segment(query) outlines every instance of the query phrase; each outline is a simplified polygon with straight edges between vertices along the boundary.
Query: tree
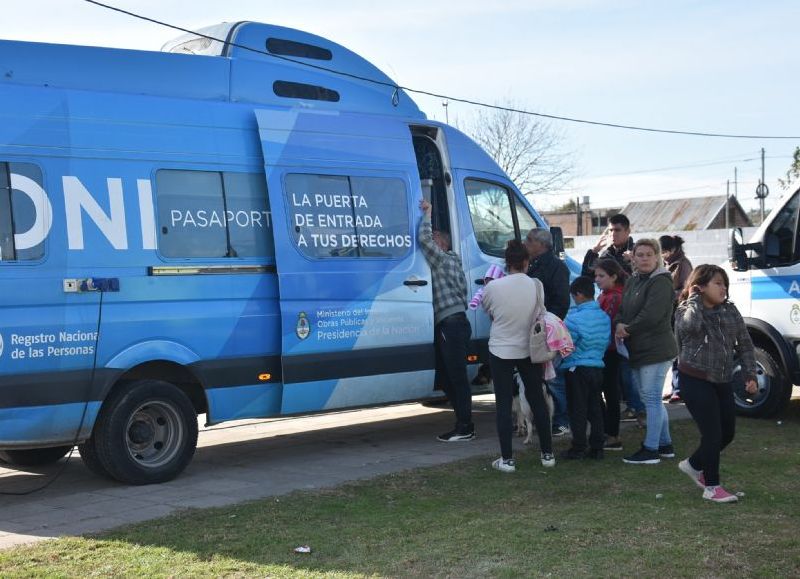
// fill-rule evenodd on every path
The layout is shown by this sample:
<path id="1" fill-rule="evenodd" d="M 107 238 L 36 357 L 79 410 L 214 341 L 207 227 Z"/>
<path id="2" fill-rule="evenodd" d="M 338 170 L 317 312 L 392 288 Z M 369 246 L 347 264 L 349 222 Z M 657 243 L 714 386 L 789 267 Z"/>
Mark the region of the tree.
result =
<path id="1" fill-rule="evenodd" d="M 800 181 L 800 147 L 797 146 L 793 154 L 793 160 L 789 169 L 786 173 L 785 179 L 778 179 L 781 187 L 785 190 L 790 188 L 794 182 Z"/>
<path id="2" fill-rule="evenodd" d="M 564 134 L 554 129 L 548 122 L 537 117 L 507 110 L 481 108 L 474 115 L 471 120 L 460 127 L 485 149 L 524 194 L 548 192 L 564 188 L 571 181 L 574 171 L 573 153 L 564 149 Z M 506 108 L 515 109 L 515 104 L 509 101 L 499 105 Z"/>
<path id="3" fill-rule="evenodd" d="M 563 212 L 567 213 L 572 212 L 577 212 L 577 205 L 576 200 L 571 198 L 561 205 L 556 207 L 554 210 L 556 212 Z"/>

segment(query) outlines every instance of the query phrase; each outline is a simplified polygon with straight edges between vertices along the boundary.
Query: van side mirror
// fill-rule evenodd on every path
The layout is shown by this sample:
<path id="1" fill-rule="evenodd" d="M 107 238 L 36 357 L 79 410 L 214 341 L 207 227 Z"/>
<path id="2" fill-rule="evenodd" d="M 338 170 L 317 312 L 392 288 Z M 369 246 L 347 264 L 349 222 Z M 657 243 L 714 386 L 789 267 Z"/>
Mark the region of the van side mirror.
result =
<path id="1" fill-rule="evenodd" d="M 731 266 L 734 271 L 747 271 L 749 268 L 748 258 L 743 241 L 743 233 L 741 227 L 730 229 L 729 236 L 728 255 Z"/>
<path id="2" fill-rule="evenodd" d="M 550 232 L 552 236 L 553 242 L 553 250 L 556 255 L 561 259 L 563 259 L 565 255 L 565 249 L 563 232 L 561 227 L 551 227 Z"/>

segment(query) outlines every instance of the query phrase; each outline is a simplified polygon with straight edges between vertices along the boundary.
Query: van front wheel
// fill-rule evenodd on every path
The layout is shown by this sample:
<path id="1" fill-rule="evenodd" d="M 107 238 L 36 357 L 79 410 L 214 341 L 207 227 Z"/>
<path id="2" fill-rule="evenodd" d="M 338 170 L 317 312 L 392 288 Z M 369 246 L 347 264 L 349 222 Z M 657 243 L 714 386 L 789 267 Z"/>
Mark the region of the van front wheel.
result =
<path id="1" fill-rule="evenodd" d="M 770 352 L 761 347 L 755 346 L 756 376 L 758 387 L 756 394 L 750 394 L 745 391 L 741 373 L 737 372 L 734 376 L 734 396 L 738 413 L 743 416 L 760 417 L 770 417 L 782 410 L 791 396 L 792 385 L 782 367 L 775 359 Z"/>
<path id="2" fill-rule="evenodd" d="M 197 415 L 187 395 L 174 385 L 159 380 L 142 380 L 131 383 L 115 392 L 104 404 L 94 430 L 94 448 L 99 461 L 110 476 L 124 483 L 138 485 L 160 483 L 173 479 L 187 466 L 195 451 L 198 436 Z"/>

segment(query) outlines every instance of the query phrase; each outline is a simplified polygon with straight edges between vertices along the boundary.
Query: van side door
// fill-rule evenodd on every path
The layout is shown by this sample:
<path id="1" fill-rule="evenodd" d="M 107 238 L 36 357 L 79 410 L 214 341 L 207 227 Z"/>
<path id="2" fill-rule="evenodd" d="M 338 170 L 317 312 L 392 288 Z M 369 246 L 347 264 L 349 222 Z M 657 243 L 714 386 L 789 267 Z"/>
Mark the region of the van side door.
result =
<path id="1" fill-rule="evenodd" d="M 430 272 L 415 243 L 421 192 L 409 125 L 387 117 L 341 113 L 264 109 L 256 111 L 264 158 L 273 221 L 280 296 L 283 386 L 283 414 L 423 398 L 433 395 L 433 320 Z"/>

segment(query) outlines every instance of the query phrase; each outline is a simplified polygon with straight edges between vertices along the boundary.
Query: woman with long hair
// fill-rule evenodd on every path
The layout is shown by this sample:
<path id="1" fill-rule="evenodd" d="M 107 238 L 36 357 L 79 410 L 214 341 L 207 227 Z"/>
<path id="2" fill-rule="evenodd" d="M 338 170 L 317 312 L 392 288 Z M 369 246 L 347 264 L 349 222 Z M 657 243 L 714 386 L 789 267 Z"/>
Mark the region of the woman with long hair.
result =
<path id="1" fill-rule="evenodd" d="M 672 277 L 675 300 L 677 301 L 686 284 L 688 278 L 692 271 L 692 264 L 685 254 L 683 248 L 684 241 L 682 237 L 678 235 L 664 235 L 659 238 L 659 242 L 663 259 L 666 267 Z"/>
<path id="2" fill-rule="evenodd" d="M 701 434 L 700 444 L 692 455 L 679 463 L 679 469 L 690 477 L 703 491 L 703 498 L 718 503 L 736 502 L 738 497 L 724 489 L 720 484 L 719 467 L 721 451 L 733 440 L 735 431 L 735 406 L 732 383 L 736 355 L 740 362 L 747 392 L 755 394 L 757 387 L 754 348 L 739 311 L 728 299 L 729 278 L 720 266 L 704 264 L 694 269 L 681 296 L 682 300 L 675 315 L 675 329 L 679 348 L 678 367 L 682 396 Z"/>
<path id="3" fill-rule="evenodd" d="M 622 444 L 619 437 L 620 423 L 620 399 L 621 395 L 620 374 L 621 357 L 616 350 L 616 345 L 612 334 L 609 345 L 604 357 L 604 367 L 602 391 L 604 402 L 604 422 L 605 434 L 607 438 L 604 446 L 604 450 L 622 451 Z M 600 306 L 612 320 L 616 317 L 622 302 L 623 290 L 628 275 L 616 260 L 605 258 L 597 261 L 594 270 L 595 283 L 602 290 L 598 300 Z"/>
<path id="4" fill-rule="evenodd" d="M 658 464 L 662 458 L 671 458 L 675 456 L 669 429 L 669 417 L 662 403 L 662 393 L 665 376 L 677 352 L 671 325 L 673 306 L 673 295 L 671 275 L 663 266 L 659 241 L 652 239 L 641 239 L 634 245 L 633 254 L 634 273 L 626 284 L 620 309 L 615 320 L 615 339 L 624 341 L 628 351 L 634 386 L 638 389 L 646 410 L 646 433 L 644 442 L 637 452 L 623 459 L 626 464 Z"/>
<path id="5" fill-rule="evenodd" d="M 678 299 L 686 284 L 688 278 L 692 271 L 692 265 L 683 250 L 684 239 L 677 235 L 663 235 L 659 239 L 663 258 L 666 266 L 672 277 L 675 297 L 675 306 L 677 306 Z M 662 400 L 667 400 L 673 404 L 681 402 L 677 365 L 677 361 L 673 361 L 672 371 L 672 390 L 663 396 Z"/>
<path id="6" fill-rule="evenodd" d="M 492 281 L 486 288 L 482 300 L 483 306 L 492 320 L 489 341 L 490 362 L 495 391 L 497 428 L 502 456 L 492 463 L 493 468 L 505 472 L 514 472 L 516 468 L 512 450 L 512 408 L 514 384 L 514 369 L 518 371 L 524 385 L 524 393 L 533 412 L 541 453 L 541 464 L 547 468 L 555 465 L 552 447 L 551 425 L 543 394 L 543 370 L 541 364 L 535 364 L 531 361 L 529 348 L 531 328 L 536 314 L 544 305 L 537 302 L 537 286 L 540 282 L 527 276 L 529 254 L 522 242 L 514 239 L 508 241 L 505 256 L 507 276 Z"/>

